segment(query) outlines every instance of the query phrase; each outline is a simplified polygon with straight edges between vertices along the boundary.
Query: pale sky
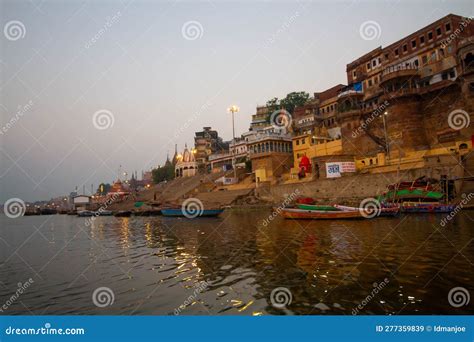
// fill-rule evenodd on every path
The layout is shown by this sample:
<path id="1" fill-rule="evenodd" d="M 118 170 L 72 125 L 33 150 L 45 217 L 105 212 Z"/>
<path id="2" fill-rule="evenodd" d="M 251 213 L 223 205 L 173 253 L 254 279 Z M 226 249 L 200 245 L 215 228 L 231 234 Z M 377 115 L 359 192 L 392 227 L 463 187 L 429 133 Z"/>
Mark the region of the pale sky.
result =
<path id="1" fill-rule="evenodd" d="M 385 46 L 450 13 L 472 17 L 472 1 L 317 1 L 313 2 L 279 1 L 129 1 L 78 1 L 0 0 L 0 13 L 0 138 L 0 204 L 14 196 L 28 202 L 70 193 L 76 185 L 81 189 L 116 180 L 119 164 L 127 172 L 146 170 L 165 161 L 167 153 L 173 154 L 175 142 L 182 149 L 185 143 L 192 145 L 195 131 L 211 125 L 227 141 L 232 135 L 231 116 L 225 110 L 233 103 L 242 109 L 236 116 L 236 132 L 240 134 L 247 130 L 256 106 L 275 96 L 280 98 L 292 91 L 322 91 L 339 83 L 346 83 L 345 65 L 380 45 Z M 364 40 L 359 31 L 362 24 L 369 21 L 376 22 L 380 28 L 373 39 Z M 94 113 L 98 113 L 113 118 L 113 125 L 109 127 L 108 122 L 94 121 Z"/>

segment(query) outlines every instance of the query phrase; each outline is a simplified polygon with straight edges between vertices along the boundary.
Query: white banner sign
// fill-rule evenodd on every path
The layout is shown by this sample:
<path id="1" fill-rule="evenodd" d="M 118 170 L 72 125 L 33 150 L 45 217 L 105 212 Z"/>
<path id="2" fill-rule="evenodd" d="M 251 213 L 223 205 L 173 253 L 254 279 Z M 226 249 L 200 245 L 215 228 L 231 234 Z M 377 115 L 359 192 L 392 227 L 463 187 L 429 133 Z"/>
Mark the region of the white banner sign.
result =
<path id="1" fill-rule="evenodd" d="M 332 162 L 330 163 L 326 163 L 326 170 L 327 178 L 332 178 L 341 177 L 341 163 L 336 162 Z"/>
<path id="2" fill-rule="evenodd" d="M 326 170 L 327 178 L 330 178 L 341 177 L 341 173 L 352 172 L 356 172 L 355 162 L 327 162 L 326 165 Z"/>

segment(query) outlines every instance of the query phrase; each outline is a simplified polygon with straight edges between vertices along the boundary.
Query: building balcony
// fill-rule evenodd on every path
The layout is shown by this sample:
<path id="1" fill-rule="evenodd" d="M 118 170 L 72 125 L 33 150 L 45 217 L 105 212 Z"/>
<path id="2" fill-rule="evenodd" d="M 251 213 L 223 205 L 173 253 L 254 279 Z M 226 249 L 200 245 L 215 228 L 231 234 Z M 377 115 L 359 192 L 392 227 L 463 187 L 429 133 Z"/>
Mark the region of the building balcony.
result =
<path id="1" fill-rule="evenodd" d="M 415 77 L 419 76 L 419 68 L 411 64 L 408 65 L 400 65 L 387 67 L 382 73 L 381 81 L 380 84 L 382 84 L 391 80 L 399 78 L 408 78 Z"/>

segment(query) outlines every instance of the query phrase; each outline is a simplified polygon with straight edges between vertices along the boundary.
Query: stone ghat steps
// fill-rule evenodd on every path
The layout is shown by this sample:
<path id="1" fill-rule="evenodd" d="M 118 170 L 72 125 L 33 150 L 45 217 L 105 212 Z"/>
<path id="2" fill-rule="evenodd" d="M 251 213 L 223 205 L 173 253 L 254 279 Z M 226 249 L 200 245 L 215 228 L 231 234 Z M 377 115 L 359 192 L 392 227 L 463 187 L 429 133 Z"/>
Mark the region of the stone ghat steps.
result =
<path id="1" fill-rule="evenodd" d="M 194 197 L 198 199 L 203 203 L 204 209 L 231 205 L 231 204 L 240 199 L 249 195 L 254 189 L 242 189 L 238 190 L 217 191 L 202 193 L 197 193 Z"/>

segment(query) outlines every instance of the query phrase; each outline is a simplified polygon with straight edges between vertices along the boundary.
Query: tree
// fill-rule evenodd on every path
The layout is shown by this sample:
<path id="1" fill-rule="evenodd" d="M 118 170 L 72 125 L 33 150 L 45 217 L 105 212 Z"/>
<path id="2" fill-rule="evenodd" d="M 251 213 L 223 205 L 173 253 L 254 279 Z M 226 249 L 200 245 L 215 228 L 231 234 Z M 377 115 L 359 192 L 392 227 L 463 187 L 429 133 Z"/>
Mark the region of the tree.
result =
<path id="1" fill-rule="evenodd" d="M 299 92 L 292 92 L 286 95 L 286 97 L 280 101 L 280 106 L 286 110 L 291 114 L 293 114 L 295 107 L 299 107 L 305 105 L 307 102 L 309 98 L 309 94 L 303 91 Z"/>
<path id="2" fill-rule="evenodd" d="M 164 166 L 159 166 L 156 168 L 152 170 L 152 175 L 153 181 L 156 185 L 157 184 L 161 182 L 170 180 L 174 179 L 174 174 L 175 172 L 173 164 L 171 162 L 167 161 Z"/>

